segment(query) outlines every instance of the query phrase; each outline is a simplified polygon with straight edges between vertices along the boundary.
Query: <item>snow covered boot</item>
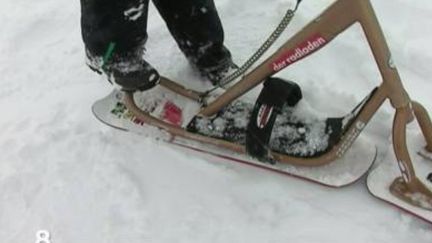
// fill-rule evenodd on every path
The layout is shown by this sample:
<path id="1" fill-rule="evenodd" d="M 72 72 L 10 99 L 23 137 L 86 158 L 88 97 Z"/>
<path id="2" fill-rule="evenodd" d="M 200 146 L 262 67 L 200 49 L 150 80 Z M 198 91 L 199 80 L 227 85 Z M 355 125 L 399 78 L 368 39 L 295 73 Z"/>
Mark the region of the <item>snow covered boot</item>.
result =
<path id="1" fill-rule="evenodd" d="M 114 55 L 106 62 L 102 61 L 102 58 L 93 56 L 87 51 L 88 65 L 89 67 L 100 74 L 105 73 L 111 83 L 113 82 L 121 86 L 122 90 L 131 92 L 138 91 L 144 91 L 152 88 L 157 85 L 160 79 L 158 72 L 137 53 L 118 55 Z"/>
<path id="2" fill-rule="evenodd" d="M 209 80 L 214 86 L 218 85 L 227 77 L 238 69 L 238 67 L 231 59 L 227 61 L 227 62 L 220 65 L 212 68 L 208 68 L 200 70 L 202 76 L 203 76 Z"/>
<path id="3" fill-rule="evenodd" d="M 199 71 L 202 76 L 210 81 L 214 85 L 218 85 L 226 77 L 238 69 L 238 66 L 233 62 L 231 54 L 225 46 L 221 46 L 215 45 L 216 46 L 211 46 L 204 49 L 203 53 L 200 53 L 199 57 L 188 57 L 193 64 Z"/>
<path id="4" fill-rule="evenodd" d="M 124 91 L 144 91 L 152 88 L 157 85 L 160 79 L 160 76 L 156 70 L 149 64 L 142 59 L 136 62 L 122 62 L 112 66 L 111 70 L 114 82 L 121 86 Z"/>

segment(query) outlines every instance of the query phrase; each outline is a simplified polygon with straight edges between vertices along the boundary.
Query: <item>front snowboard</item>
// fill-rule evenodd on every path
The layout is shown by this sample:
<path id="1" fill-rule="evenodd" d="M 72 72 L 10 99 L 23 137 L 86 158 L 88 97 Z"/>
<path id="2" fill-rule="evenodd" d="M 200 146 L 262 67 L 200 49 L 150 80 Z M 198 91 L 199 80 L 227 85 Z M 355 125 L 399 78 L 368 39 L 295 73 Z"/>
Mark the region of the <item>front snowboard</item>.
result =
<path id="1" fill-rule="evenodd" d="M 367 180 L 367 185 L 368 189 L 372 195 L 415 216 L 431 223 L 432 223 L 432 211 L 413 206 L 394 196 L 389 189 L 394 179 L 401 176 L 400 170 L 399 170 L 396 158 L 393 151 L 389 151 L 386 157 L 374 170 L 369 173 Z M 421 134 L 410 136 L 409 135 L 407 143 L 411 156 L 413 165 L 417 176 L 423 184 L 427 186 L 432 191 L 432 161 L 426 159 L 419 154 L 415 153 L 416 149 L 419 150 L 423 145 L 419 142 L 423 140 Z"/>
<path id="2" fill-rule="evenodd" d="M 350 150 L 345 154 L 343 158 L 335 161 L 327 165 L 316 167 L 302 167 L 279 163 L 273 164 L 269 164 L 257 161 L 246 155 L 235 153 L 231 151 L 217 147 L 177 137 L 172 136 L 166 132 L 147 125 L 142 122 L 134 116 L 128 111 L 123 103 L 123 93 L 119 91 L 114 90 L 111 94 L 95 103 L 92 108 L 94 115 L 102 122 L 108 125 L 122 130 L 134 132 L 162 139 L 170 143 L 199 152 L 208 160 L 227 161 L 232 161 L 246 164 L 300 178 L 327 186 L 334 187 L 341 187 L 354 183 L 364 175 L 371 167 L 376 159 L 377 151 L 375 146 L 361 137 L 359 137 Z M 189 122 L 199 110 L 199 106 L 177 94 L 159 87 L 142 94 L 135 94 L 135 98 L 140 108 L 161 119 L 167 120 L 164 111 L 167 106 L 177 109 L 181 108 L 182 117 L 177 119 L 168 118 L 169 122 L 182 127 L 186 127 Z M 208 159 L 211 157 L 215 159 Z"/>

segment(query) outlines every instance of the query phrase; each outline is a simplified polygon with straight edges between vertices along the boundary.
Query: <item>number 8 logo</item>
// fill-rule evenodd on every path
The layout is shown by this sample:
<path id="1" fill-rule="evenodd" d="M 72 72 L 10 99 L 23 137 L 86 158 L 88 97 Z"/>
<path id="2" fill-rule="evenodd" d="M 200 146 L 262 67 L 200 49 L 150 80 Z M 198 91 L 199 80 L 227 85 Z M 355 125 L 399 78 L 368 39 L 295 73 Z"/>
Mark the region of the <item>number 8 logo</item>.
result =
<path id="1" fill-rule="evenodd" d="M 41 230 L 36 233 L 36 243 L 51 243 L 50 238 L 50 234 L 48 231 L 44 230 Z"/>

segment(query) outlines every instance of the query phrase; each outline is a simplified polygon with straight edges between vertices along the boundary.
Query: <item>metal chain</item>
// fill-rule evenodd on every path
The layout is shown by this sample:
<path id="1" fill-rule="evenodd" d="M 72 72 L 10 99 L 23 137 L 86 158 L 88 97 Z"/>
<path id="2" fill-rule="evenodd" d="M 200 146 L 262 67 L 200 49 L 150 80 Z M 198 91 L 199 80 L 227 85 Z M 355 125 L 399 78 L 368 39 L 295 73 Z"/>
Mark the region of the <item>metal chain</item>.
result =
<path id="1" fill-rule="evenodd" d="M 221 85 L 223 86 L 231 82 L 235 79 L 237 78 L 251 67 L 274 43 L 280 36 L 291 21 L 293 16 L 293 12 L 292 10 L 288 10 L 284 18 L 279 25 L 271 35 L 266 41 L 248 60 L 235 72 L 228 76 L 222 80 Z"/>
<path id="2" fill-rule="evenodd" d="M 301 1 L 298 1 L 294 9 L 289 9 L 277 27 L 264 43 L 244 64 L 233 73 L 226 77 L 216 86 L 209 90 L 204 93 L 204 97 L 213 92 L 219 88 L 223 87 L 236 79 L 245 73 L 252 65 L 256 63 L 258 59 L 262 57 L 262 56 L 275 42 L 281 35 L 286 28 L 290 23 L 293 18 L 296 11 Z"/>

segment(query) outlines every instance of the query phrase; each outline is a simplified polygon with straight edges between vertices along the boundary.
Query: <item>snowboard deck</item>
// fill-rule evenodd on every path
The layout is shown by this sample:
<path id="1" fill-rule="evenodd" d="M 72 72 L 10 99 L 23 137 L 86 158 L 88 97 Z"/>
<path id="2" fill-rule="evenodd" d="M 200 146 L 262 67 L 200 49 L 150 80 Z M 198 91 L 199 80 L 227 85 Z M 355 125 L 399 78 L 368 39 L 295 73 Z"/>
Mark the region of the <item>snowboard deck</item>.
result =
<path id="1" fill-rule="evenodd" d="M 367 178 L 367 186 L 369 191 L 373 196 L 390 204 L 410 214 L 428 222 L 432 224 L 432 211 L 413 206 L 414 205 L 409 204 L 393 195 L 389 190 L 390 186 L 395 178 L 402 176 L 398 167 L 397 160 L 393 152 L 391 150 L 386 156 L 384 160 L 375 168 L 370 172 Z M 411 153 L 413 166 L 414 166 L 417 176 L 423 184 L 427 186 L 432 191 L 432 180 L 431 176 L 432 170 L 432 162 L 424 157 L 423 153 Z M 420 134 L 412 134 L 406 138 L 409 151 L 416 151 L 416 149 L 421 148 L 419 141 L 422 141 L 422 135 Z"/>
<path id="2" fill-rule="evenodd" d="M 270 164 L 258 161 L 245 154 L 239 154 L 229 150 L 214 146 L 173 136 L 167 132 L 148 125 L 136 118 L 126 107 L 123 102 L 124 93 L 115 89 L 111 94 L 100 100 L 96 101 L 92 107 L 92 111 L 98 120 L 107 125 L 115 128 L 157 138 L 175 145 L 180 148 L 198 152 L 197 155 L 208 161 L 217 162 L 229 161 L 241 163 L 295 177 L 330 187 L 342 187 L 354 183 L 367 173 L 374 163 L 377 157 L 377 147 L 360 136 L 353 145 L 351 149 L 341 158 L 329 164 L 317 167 L 295 166 L 283 163 Z M 199 105 L 175 93 L 162 88 L 163 87 L 157 87 L 144 93 L 135 93 L 135 99 L 138 106 L 143 110 L 150 113 L 155 117 L 172 123 L 182 127 L 186 127 L 200 109 Z M 167 106 L 169 110 L 181 109 L 182 117 L 171 116 L 166 114 Z"/>

